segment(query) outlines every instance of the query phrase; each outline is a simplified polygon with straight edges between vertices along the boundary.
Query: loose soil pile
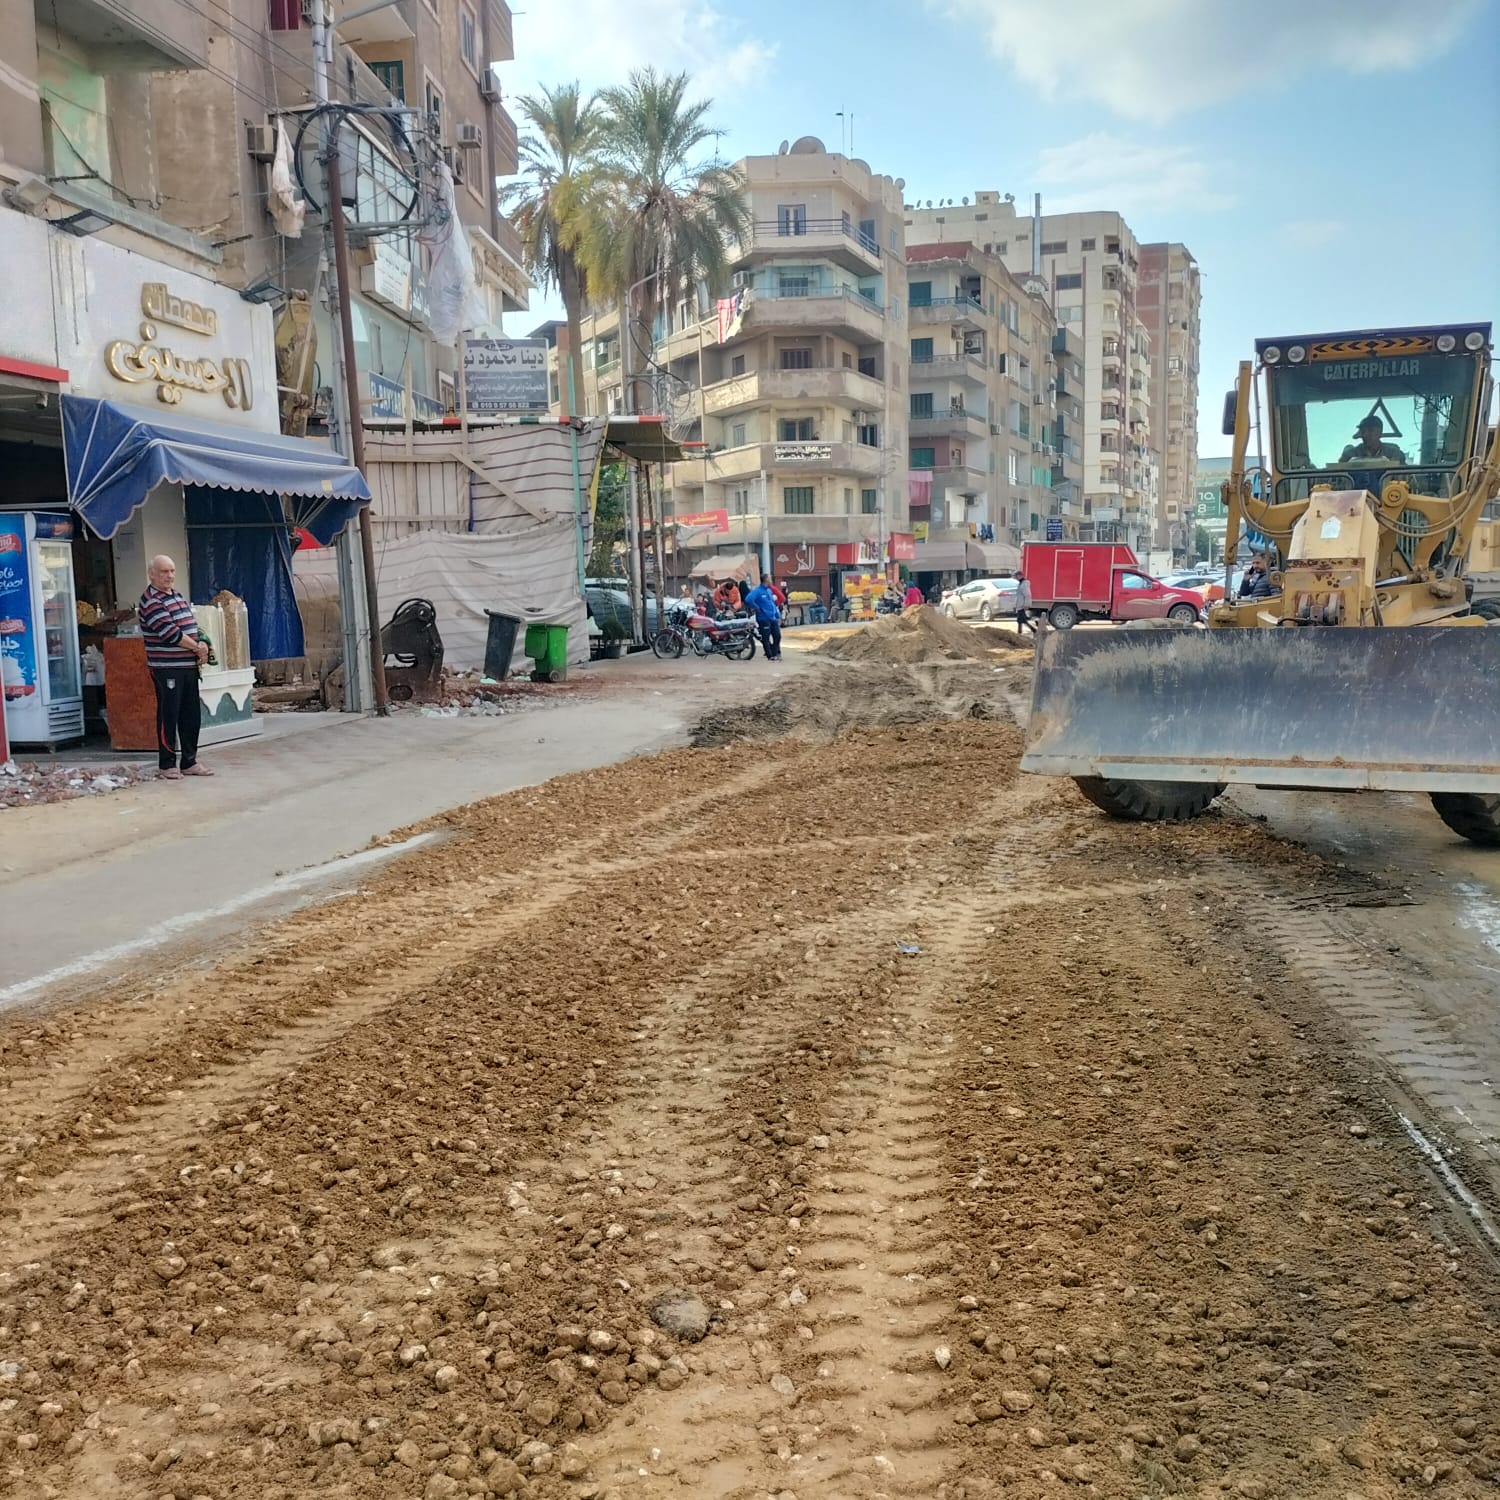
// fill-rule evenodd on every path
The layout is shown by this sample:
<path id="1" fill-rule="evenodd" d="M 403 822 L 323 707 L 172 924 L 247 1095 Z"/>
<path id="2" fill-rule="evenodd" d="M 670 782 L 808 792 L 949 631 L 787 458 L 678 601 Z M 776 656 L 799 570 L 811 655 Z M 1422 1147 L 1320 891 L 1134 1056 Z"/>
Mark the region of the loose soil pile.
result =
<path id="1" fill-rule="evenodd" d="M 1490 1494 L 1500 1473 L 1500 1282 L 1377 1102 L 1341 1062 L 1314 986 L 1264 960 L 1216 881 L 1262 873 L 1311 906 L 1345 878 L 1223 817 L 1176 829 L 1111 824 L 1058 783 L 1020 777 L 1001 672 L 833 661 L 773 698 L 795 736 L 666 754 L 555 781 L 446 815 L 446 838 L 403 858 L 354 894 L 277 923 L 216 969 L 108 991 L 73 1011 L 0 1025 L 0 1491 L 28 1500 L 454 1500 L 458 1497 L 721 1500 L 1194 1495 L 1302 1497 Z M 923 721 L 892 722 L 898 691 Z"/>
<path id="2" fill-rule="evenodd" d="M 992 661 L 995 650 L 1031 651 L 1032 647 L 1016 631 L 994 626 L 968 627 L 948 618 L 929 606 L 924 605 L 905 610 L 902 614 L 882 617 L 849 634 L 832 637 L 816 648 L 818 654 L 847 660 L 911 664 L 969 660 Z"/>

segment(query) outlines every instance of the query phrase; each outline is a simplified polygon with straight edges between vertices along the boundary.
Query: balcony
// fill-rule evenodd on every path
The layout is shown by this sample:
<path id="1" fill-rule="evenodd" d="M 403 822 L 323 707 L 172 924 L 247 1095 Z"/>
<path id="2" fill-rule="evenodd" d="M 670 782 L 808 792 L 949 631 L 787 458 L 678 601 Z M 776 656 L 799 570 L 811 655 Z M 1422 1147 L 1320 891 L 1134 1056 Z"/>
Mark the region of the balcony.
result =
<path id="1" fill-rule="evenodd" d="M 41 13 L 64 35 L 82 44 L 92 71 L 103 74 L 204 68 L 208 62 L 208 14 L 202 7 L 181 5 L 178 0 L 53 0 Z"/>
<path id="2" fill-rule="evenodd" d="M 519 144 L 517 128 L 514 119 L 503 106 L 496 104 L 490 110 L 490 123 L 495 149 L 495 170 L 498 176 L 508 176 L 517 173 L 519 165 Z"/>
<path id="3" fill-rule="evenodd" d="M 980 302 L 968 296 L 933 297 L 923 302 L 908 302 L 908 316 L 911 326 L 925 326 L 941 324 L 977 331 L 981 329 L 985 310 Z"/>
<path id="4" fill-rule="evenodd" d="M 962 379 L 981 387 L 987 384 L 988 369 L 982 356 L 968 354 L 951 354 L 922 358 L 915 356 L 910 357 L 910 379 L 915 382 L 943 379 Z"/>
<path id="5" fill-rule="evenodd" d="M 755 443 L 708 453 L 705 457 L 689 459 L 673 466 L 673 484 L 757 480 L 763 471 L 772 483 L 792 475 L 849 475 L 864 478 L 879 478 L 881 449 L 858 444 L 814 441 L 791 443 Z"/>
<path id="6" fill-rule="evenodd" d="M 942 491 L 954 491 L 965 495 L 985 493 L 993 478 L 986 469 L 981 469 L 971 462 L 959 464 L 944 464 L 921 470 L 932 474 L 934 489 Z"/>
<path id="7" fill-rule="evenodd" d="M 880 244 L 872 237 L 861 234 L 852 222 L 841 219 L 788 218 L 754 221 L 749 241 L 740 241 L 741 257 L 794 256 L 801 260 L 825 258 L 855 272 L 868 272 L 881 269 L 882 257 Z"/>
<path id="8" fill-rule="evenodd" d="M 883 382 L 850 369 L 811 368 L 752 372 L 707 386 L 703 391 L 704 411 L 710 415 L 724 415 L 776 402 L 826 402 L 855 409 L 884 411 L 887 391 Z"/>
<path id="9" fill-rule="evenodd" d="M 747 321 L 747 332 L 828 331 L 840 334 L 857 344 L 884 342 L 887 333 L 884 309 L 878 301 L 848 287 L 829 290 L 814 290 L 801 294 L 756 289 L 750 293 Z"/>
<path id="10" fill-rule="evenodd" d="M 911 414 L 908 419 L 910 432 L 914 438 L 929 435 L 941 435 L 980 438 L 986 437 L 990 431 L 987 417 L 964 408 L 951 406 L 945 410 L 936 409 L 927 415 Z"/>

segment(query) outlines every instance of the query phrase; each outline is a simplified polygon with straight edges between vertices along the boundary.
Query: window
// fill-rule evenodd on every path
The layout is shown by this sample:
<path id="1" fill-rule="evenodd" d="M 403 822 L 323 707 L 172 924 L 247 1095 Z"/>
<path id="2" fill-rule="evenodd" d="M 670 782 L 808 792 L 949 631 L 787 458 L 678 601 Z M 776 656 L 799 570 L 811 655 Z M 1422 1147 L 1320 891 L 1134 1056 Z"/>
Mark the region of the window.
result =
<path id="1" fill-rule="evenodd" d="M 731 495 L 732 507 L 737 514 L 747 514 L 749 505 L 750 493 L 748 487 L 732 490 Z"/>
<path id="2" fill-rule="evenodd" d="M 783 509 L 785 514 L 811 515 L 814 511 L 814 486 L 783 486 Z"/>
<path id="3" fill-rule="evenodd" d="M 878 423 L 861 424 L 857 430 L 857 440 L 860 445 L 879 448 L 880 444 Z"/>
<path id="4" fill-rule="evenodd" d="M 1018 453 L 1014 450 L 1008 450 L 1008 479 L 1011 484 L 1018 483 L 1019 466 L 1018 461 Z"/>
<path id="5" fill-rule="evenodd" d="M 811 348 L 783 348 L 780 352 L 780 367 L 784 370 L 796 370 L 811 369 L 813 364 L 812 356 L 813 352 Z"/>
<path id="6" fill-rule="evenodd" d="M 910 467 L 914 469 L 931 469 L 935 467 L 935 448 L 931 446 L 912 447 L 910 451 Z"/>
<path id="7" fill-rule="evenodd" d="M 1003 374 L 1007 372 L 1007 353 L 1003 351 L 997 355 L 997 368 L 998 372 Z"/>
<path id="8" fill-rule="evenodd" d="M 366 64 L 379 80 L 384 88 L 399 102 L 405 103 L 404 76 L 404 64 L 400 61 L 376 62 Z"/>
<path id="9" fill-rule="evenodd" d="M 740 376 L 744 374 L 746 369 L 746 357 L 742 353 L 731 357 L 731 366 L 730 370 L 731 376 Z"/>
<path id="10" fill-rule="evenodd" d="M 814 419 L 809 417 L 790 419 L 779 419 L 778 424 L 778 440 L 784 442 L 802 442 L 811 441 L 815 439 Z"/>
<path id="11" fill-rule="evenodd" d="M 1094 251 L 1096 248 L 1096 240 L 1093 236 L 1081 240 L 1080 247 L 1081 251 L 1085 252 Z"/>
<path id="12" fill-rule="evenodd" d="M 809 295 L 810 287 L 810 278 L 805 274 L 796 274 L 782 273 L 778 279 L 778 295 L 782 297 L 805 297 Z"/>
<path id="13" fill-rule="evenodd" d="M 1068 254 L 1068 245 L 1066 240 L 1062 241 L 1043 242 L 1041 246 L 1041 254 L 1045 256 L 1059 256 Z"/>
<path id="14" fill-rule="evenodd" d="M 934 412 L 933 397 L 932 393 L 913 393 L 910 397 L 910 418 L 927 418 L 933 416 Z"/>
<path id="15" fill-rule="evenodd" d="M 1150 589 L 1153 581 L 1141 574 L 1125 573 L 1121 577 L 1121 586 L 1127 589 Z"/>
<path id="16" fill-rule="evenodd" d="M 910 341 L 910 358 L 916 362 L 930 362 L 933 357 L 933 340 L 930 336 L 926 338 L 915 338 Z"/>
<path id="17" fill-rule="evenodd" d="M 876 514 L 878 507 L 878 489 L 861 489 L 861 513 L 869 515 Z"/>
<path id="18" fill-rule="evenodd" d="M 850 353 L 846 351 L 841 354 L 841 368 L 851 371 L 854 367 L 854 356 Z"/>
<path id="19" fill-rule="evenodd" d="M 473 10 L 466 6 L 461 6 L 459 13 L 459 40 L 461 57 L 468 68 L 477 75 L 479 70 L 478 61 L 478 30 L 477 19 Z"/>
<path id="20" fill-rule="evenodd" d="M 1168 361 L 1168 368 L 1170 373 L 1179 374 L 1183 371 L 1183 359 L 1180 357 L 1170 357 Z"/>
<path id="21" fill-rule="evenodd" d="M 1082 286 L 1082 273 L 1059 274 L 1056 279 L 1056 287 L 1057 291 L 1072 290 L 1080 290 Z"/>
<path id="22" fill-rule="evenodd" d="M 783 236 L 805 234 L 807 217 L 805 204 L 790 204 L 778 206 L 778 233 Z"/>
<path id="23" fill-rule="evenodd" d="M 432 117 L 435 134 L 441 139 L 443 132 L 443 97 L 441 92 L 429 78 L 425 85 L 424 106 L 428 115 Z"/>
<path id="24" fill-rule="evenodd" d="M 270 0 L 270 29 L 278 31 L 299 30 L 301 23 L 301 0 Z"/>
<path id="25" fill-rule="evenodd" d="M 861 356 L 858 361 L 858 370 L 860 374 L 873 379 L 880 379 L 877 368 L 877 362 L 875 356 Z"/>
<path id="26" fill-rule="evenodd" d="M 731 446 L 738 448 L 746 445 L 746 425 L 742 423 L 735 423 L 730 430 Z"/>
<path id="27" fill-rule="evenodd" d="M 876 224 L 874 219 L 861 220 L 859 226 L 859 239 L 862 246 L 868 251 L 878 254 L 878 241 L 876 233 Z"/>
<path id="28" fill-rule="evenodd" d="M 932 285 L 930 281 L 910 283 L 908 291 L 909 307 L 924 307 L 932 305 Z"/>

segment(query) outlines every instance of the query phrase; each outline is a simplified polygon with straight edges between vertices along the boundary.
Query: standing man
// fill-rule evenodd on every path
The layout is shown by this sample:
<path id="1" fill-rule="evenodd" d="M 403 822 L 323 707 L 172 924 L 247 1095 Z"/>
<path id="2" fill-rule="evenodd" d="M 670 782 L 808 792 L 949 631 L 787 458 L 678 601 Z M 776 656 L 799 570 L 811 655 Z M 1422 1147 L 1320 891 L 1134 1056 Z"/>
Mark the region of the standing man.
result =
<path id="1" fill-rule="evenodd" d="M 149 562 L 147 587 L 138 603 L 137 612 L 156 695 L 159 778 L 170 780 L 214 774 L 196 760 L 200 728 L 199 667 L 208 660 L 209 646 L 198 638 L 198 627 L 189 602 L 175 590 L 175 562 L 167 555 L 157 555 Z M 182 763 L 178 769 L 179 743 Z"/>
<path id="2" fill-rule="evenodd" d="M 1036 627 L 1030 620 L 1032 598 L 1029 584 L 1022 573 L 1016 575 L 1017 588 L 1015 594 L 1015 606 L 1017 634 L 1029 629 L 1034 636 L 1038 633 Z"/>
<path id="3" fill-rule="evenodd" d="M 764 581 L 749 591 L 746 602 L 753 612 L 757 621 L 760 638 L 768 661 L 780 660 L 781 648 L 781 634 L 780 611 L 772 585 Z"/>

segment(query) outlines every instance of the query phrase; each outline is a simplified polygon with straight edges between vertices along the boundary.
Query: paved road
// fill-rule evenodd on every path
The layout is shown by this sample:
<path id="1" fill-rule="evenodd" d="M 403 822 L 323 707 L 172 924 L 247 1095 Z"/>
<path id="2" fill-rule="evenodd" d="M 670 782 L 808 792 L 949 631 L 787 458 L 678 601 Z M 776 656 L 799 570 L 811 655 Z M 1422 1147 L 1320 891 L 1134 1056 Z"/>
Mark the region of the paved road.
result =
<path id="1" fill-rule="evenodd" d="M 645 655 L 588 669 L 574 699 L 497 718 L 430 719 L 405 711 L 386 721 L 331 715 L 268 715 L 266 735 L 205 753 L 217 773 L 213 780 L 144 784 L 109 796 L 0 813 L 0 1009 L 116 976 L 126 965 L 147 962 L 166 942 L 208 944 L 248 923 L 361 878 L 368 862 L 350 859 L 377 837 L 457 805 L 680 742 L 687 726 L 711 703 L 744 701 L 799 666 L 795 650 L 775 669 L 761 659 L 742 665 L 716 658 L 663 663 Z"/>

